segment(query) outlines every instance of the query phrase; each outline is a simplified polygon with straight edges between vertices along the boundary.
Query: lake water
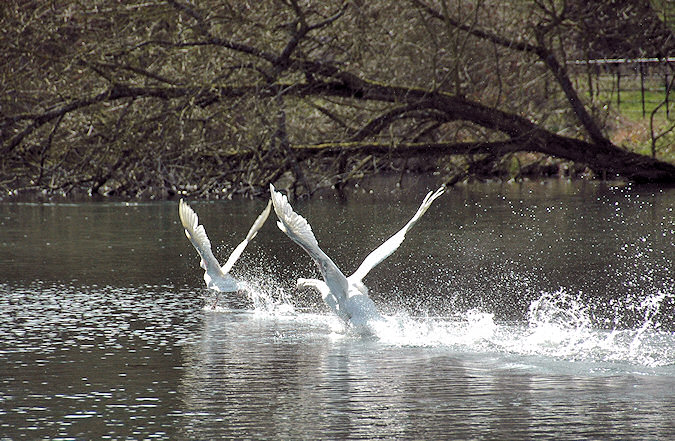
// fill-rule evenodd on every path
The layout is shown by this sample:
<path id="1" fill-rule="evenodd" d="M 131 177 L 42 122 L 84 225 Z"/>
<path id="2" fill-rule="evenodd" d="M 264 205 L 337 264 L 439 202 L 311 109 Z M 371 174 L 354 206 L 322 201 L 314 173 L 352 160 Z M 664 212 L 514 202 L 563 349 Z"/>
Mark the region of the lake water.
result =
<path id="1" fill-rule="evenodd" d="M 520 438 L 591 439 L 665 439 L 675 434 L 675 189 L 615 187 L 597 183 L 551 181 L 508 185 L 487 184 L 453 188 L 436 201 L 396 253 L 370 273 L 365 281 L 388 320 L 372 338 L 347 333 L 312 291 L 295 291 L 294 279 L 319 275 L 309 257 L 276 228 L 273 214 L 235 267 L 234 274 L 251 285 L 249 296 L 221 295 L 218 301 L 204 288 L 198 257 L 183 234 L 177 215 L 177 202 L 139 203 L 0 203 L 0 439 L 516 439 Z M 331 194 L 293 204 L 309 221 L 322 247 L 347 274 L 356 269 L 364 257 L 408 221 L 432 184 L 419 181 L 398 188 L 383 182 L 365 183 L 339 199 Z M 264 201 L 192 202 L 222 264 L 264 206 Z"/>

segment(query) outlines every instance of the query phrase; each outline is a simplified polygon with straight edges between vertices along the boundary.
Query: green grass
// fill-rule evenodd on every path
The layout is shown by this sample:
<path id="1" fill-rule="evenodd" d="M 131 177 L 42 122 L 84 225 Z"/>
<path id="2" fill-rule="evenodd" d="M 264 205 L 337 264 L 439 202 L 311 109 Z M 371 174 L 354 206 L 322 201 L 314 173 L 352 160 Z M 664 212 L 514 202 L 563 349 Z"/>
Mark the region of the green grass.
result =
<path id="1" fill-rule="evenodd" d="M 593 85 L 595 94 L 593 101 L 595 107 L 606 109 L 612 117 L 609 134 L 612 141 L 617 144 L 646 155 L 651 155 L 652 143 L 650 131 L 650 119 L 652 111 L 658 107 L 665 99 L 665 90 L 664 79 L 663 75 L 645 76 L 644 111 L 643 113 L 642 94 L 639 76 L 622 76 L 621 83 L 620 103 L 617 103 L 616 76 L 609 74 L 604 74 L 599 77 L 594 77 Z M 654 115 L 654 130 L 657 135 L 666 131 L 675 124 L 675 91 L 670 92 L 667 114 L 665 105 L 661 106 Z M 675 163 L 675 131 L 671 131 L 665 135 L 659 138 L 656 143 L 656 157 L 662 160 Z M 586 100 L 590 101 L 585 75 L 578 75 L 576 79 L 579 92 Z"/>
<path id="2" fill-rule="evenodd" d="M 645 91 L 644 98 L 644 114 L 641 93 L 640 91 L 626 91 L 621 93 L 620 98 L 620 103 L 616 103 L 616 93 L 614 99 L 613 108 L 617 109 L 620 113 L 633 119 L 649 118 L 653 110 L 665 100 L 665 94 L 663 91 L 657 92 L 649 91 Z M 670 93 L 668 106 L 670 113 L 670 118 L 675 120 L 675 93 Z M 668 115 L 664 104 L 655 114 L 655 118 L 662 120 L 666 119 Z"/>
<path id="3" fill-rule="evenodd" d="M 621 80 L 619 100 L 615 76 L 610 74 L 604 74 L 599 77 L 595 77 L 593 83 L 595 95 L 594 99 L 606 104 L 619 111 L 635 117 L 642 117 L 642 95 L 639 77 L 630 77 L 624 76 Z M 645 113 L 647 117 L 655 107 L 666 99 L 664 76 L 660 74 L 653 77 L 646 77 L 644 84 L 644 99 Z M 675 90 L 671 90 L 669 97 L 669 110 L 675 113 Z M 580 91 L 588 100 L 589 94 L 585 82 L 579 82 Z M 665 117 L 666 111 L 665 106 L 658 111 Z"/>

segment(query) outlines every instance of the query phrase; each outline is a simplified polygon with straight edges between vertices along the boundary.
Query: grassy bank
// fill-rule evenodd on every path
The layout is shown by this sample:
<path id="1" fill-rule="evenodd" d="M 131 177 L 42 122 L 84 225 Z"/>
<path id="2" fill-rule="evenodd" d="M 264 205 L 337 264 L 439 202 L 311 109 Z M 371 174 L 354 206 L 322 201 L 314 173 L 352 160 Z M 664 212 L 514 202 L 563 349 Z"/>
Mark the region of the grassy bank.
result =
<path id="1" fill-rule="evenodd" d="M 589 92 L 588 78 L 582 78 L 581 74 L 577 75 L 577 84 L 584 98 L 590 101 L 598 117 L 606 121 L 607 133 L 612 142 L 633 151 L 651 156 L 654 151 L 656 157 L 667 162 L 675 163 L 675 90 L 671 90 L 666 104 L 666 93 L 665 76 L 660 72 L 645 77 L 642 85 L 639 75 L 622 75 L 620 85 L 620 93 L 618 92 L 616 75 L 607 72 L 592 78 L 593 97 Z"/>

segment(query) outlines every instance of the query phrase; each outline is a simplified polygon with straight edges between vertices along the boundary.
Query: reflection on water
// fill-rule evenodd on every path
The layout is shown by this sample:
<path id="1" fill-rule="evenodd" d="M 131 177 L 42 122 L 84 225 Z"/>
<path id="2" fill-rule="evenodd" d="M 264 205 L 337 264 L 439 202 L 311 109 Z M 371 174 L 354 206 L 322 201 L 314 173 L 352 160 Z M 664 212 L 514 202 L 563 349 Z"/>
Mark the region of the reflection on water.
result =
<path id="1" fill-rule="evenodd" d="M 675 223 L 673 190 L 629 189 L 556 183 L 455 189 L 437 201 L 395 254 L 369 274 L 365 282 L 389 318 L 373 338 L 363 338 L 346 333 L 337 319 L 327 313 L 316 293 L 293 290 L 294 278 L 318 275 L 311 260 L 269 222 L 249 246 L 234 272 L 253 287 L 250 298 L 221 297 L 214 311 L 212 296 L 204 290 L 197 256 L 180 230 L 175 203 L 135 204 L 0 204 L 0 439 L 186 439 L 253 438 L 297 439 L 450 438 L 664 439 L 675 431 L 675 312 Z M 422 184 L 390 193 L 388 186 L 349 195 L 345 203 L 330 198 L 296 202 L 296 209 L 309 219 L 322 246 L 345 272 L 354 271 L 362 258 L 406 222 L 427 188 Z M 244 235 L 264 201 L 194 204 L 219 257 L 226 256 Z"/>
<path id="2" fill-rule="evenodd" d="M 79 287 L 68 285 L 34 283 L 27 286 L 0 285 L 0 327 L 3 335 L 0 346 L 1 371 L 0 380 L 0 433 L 14 437 L 57 439 L 63 437 L 83 437 L 89 439 L 103 439 L 107 433 L 115 438 L 170 431 L 170 423 L 163 415 L 166 409 L 175 408 L 178 397 L 175 390 L 182 364 L 180 348 L 192 339 L 198 317 L 189 315 L 189 298 L 181 299 L 159 287 L 141 286 L 133 290 L 109 287 Z M 199 302 L 198 298 L 191 296 L 193 302 Z"/>

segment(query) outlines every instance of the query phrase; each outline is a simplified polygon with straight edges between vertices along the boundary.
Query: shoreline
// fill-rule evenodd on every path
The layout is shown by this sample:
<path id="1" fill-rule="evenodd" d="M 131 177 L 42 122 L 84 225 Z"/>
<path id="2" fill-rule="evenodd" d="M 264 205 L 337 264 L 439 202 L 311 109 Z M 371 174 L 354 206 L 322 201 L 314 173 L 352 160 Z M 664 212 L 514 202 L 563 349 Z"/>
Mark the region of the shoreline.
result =
<path id="1" fill-rule="evenodd" d="M 182 198 L 207 201 L 230 200 L 251 200 L 268 197 L 266 187 L 254 187 L 243 184 L 237 190 L 228 185 L 227 192 L 212 191 L 202 195 L 197 192 L 184 191 L 149 193 L 143 197 L 130 197 L 122 195 L 89 194 L 81 189 L 75 189 L 67 194 L 60 192 L 51 192 L 47 189 L 38 189 L 4 192 L 0 196 L 0 203 L 47 203 L 132 202 L 136 203 L 177 201 Z M 400 190 L 417 187 L 431 188 L 446 184 L 449 179 L 438 172 L 431 173 L 405 172 L 407 173 L 380 173 L 376 175 L 364 176 L 338 186 L 326 185 L 316 187 L 310 197 L 327 197 L 334 195 L 340 198 L 346 197 L 351 193 L 369 193 Z M 520 179 L 501 179 L 497 177 L 480 179 L 472 177 L 448 183 L 448 187 L 460 189 L 473 186 L 490 185 L 516 186 L 533 183 L 541 185 L 572 184 L 582 184 L 605 185 L 609 187 L 623 187 L 627 186 L 645 188 L 651 187 L 660 188 L 673 188 L 674 186 L 659 184 L 637 184 L 621 179 L 601 179 L 591 176 L 583 175 L 579 176 L 558 176 L 524 177 Z M 293 197 L 297 196 L 290 185 L 274 185 Z"/>

